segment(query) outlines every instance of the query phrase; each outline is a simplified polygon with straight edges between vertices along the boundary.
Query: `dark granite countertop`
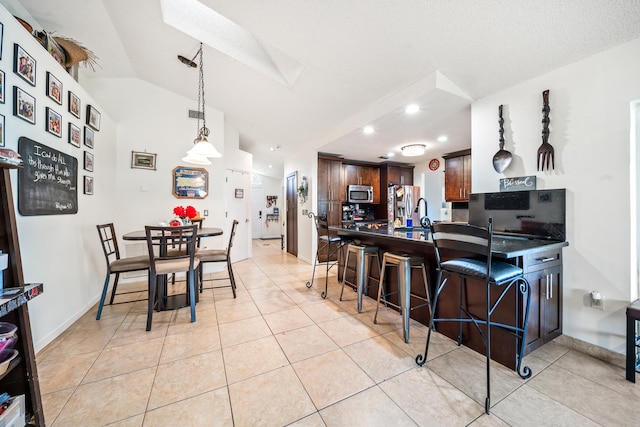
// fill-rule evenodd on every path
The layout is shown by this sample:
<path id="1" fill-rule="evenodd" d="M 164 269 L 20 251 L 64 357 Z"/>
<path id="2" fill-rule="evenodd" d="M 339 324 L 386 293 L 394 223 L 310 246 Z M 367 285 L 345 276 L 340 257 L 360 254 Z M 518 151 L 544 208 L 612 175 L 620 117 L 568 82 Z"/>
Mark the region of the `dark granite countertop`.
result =
<path id="1" fill-rule="evenodd" d="M 23 287 L 9 288 L 4 288 L 0 289 L 0 317 L 5 315 L 34 298 L 43 292 L 43 285 L 41 282 L 36 284 L 28 284 Z"/>
<path id="2" fill-rule="evenodd" d="M 497 256 L 503 258 L 512 258 L 537 252 L 555 249 L 568 246 L 568 242 L 497 234 L 493 235 L 492 252 Z M 427 245 L 433 245 L 431 234 L 428 230 L 420 228 L 414 228 L 413 231 L 407 231 L 403 228 L 398 229 L 383 227 L 361 227 L 346 229 L 334 226 L 329 229 L 341 235 L 351 236 L 356 238 L 359 236 L 369 238 L 391 239 L 397 242 L 403 240 L 414 243 L 423 243 Z"/>

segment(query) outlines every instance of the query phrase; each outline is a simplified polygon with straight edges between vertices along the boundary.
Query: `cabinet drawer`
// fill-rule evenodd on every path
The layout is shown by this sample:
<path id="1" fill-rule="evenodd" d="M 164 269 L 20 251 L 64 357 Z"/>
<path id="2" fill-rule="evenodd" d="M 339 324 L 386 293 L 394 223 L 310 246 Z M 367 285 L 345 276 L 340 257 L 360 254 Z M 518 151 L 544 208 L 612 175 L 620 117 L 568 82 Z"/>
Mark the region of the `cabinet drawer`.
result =
<path id="1" fill-rule="evenodd" d="M 528 272 L 555 266 L 562 264 L 562 253 L 560 248 L 551 250 L 533 253 L 526 256 L 525 261 L 524 270 Z"/>

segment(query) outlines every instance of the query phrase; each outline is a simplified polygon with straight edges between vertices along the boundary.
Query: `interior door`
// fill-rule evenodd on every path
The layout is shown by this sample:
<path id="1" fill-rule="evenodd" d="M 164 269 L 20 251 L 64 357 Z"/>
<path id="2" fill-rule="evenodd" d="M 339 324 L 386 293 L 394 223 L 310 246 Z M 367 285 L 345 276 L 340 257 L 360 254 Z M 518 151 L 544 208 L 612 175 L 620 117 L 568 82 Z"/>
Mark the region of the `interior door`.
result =
<path id="1" fill-rule="evenodd" d="M 264 210 L 265 204 L 264 187 L 261 185 L 253 185 L 252 188 L 252 238 L 254 239 L 263 238 L 263 229 L 265 214 Z"/>
<path id="2" fill-rule="evenodd" d="M 297 196 L 297 172 L 295 172 L 286 176 L 286 239 L 287 252 L 297 256 L 298 252 L 297 217 L 297 205 L 298 201 Z"/>
<path id="3" fill-rule="evenodd" d="M 251 215 L 251 191 L 252 189 L 250 175 L 248 172 L 227 169 L 225 173 L 225 201 L 226 205 L 225 214 L 225 227 L 224 232 L 229 234 L 234 218 L 239 222 L 233 244 L 233 249 L 231 253 L 232 262 L 237 262 L 251 257 L 251 231 L 249 227 Z"/>

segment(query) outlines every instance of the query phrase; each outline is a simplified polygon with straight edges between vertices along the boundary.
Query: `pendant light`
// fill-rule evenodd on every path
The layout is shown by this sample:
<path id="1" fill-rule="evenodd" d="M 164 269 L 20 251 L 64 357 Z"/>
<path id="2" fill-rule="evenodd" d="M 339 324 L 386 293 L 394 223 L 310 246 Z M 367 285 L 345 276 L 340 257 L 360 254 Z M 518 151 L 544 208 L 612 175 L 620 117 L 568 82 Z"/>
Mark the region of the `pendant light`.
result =
<path id="1" fill-rule="evenodd" d="M 207 140 L 210 132 L 206 125 L 205 107 L 204 84 L 203 61 L 203 55 L 202 42 L 196 54 L 199 58 L 199 77 L 198 100 L 197 135 L 194 141 L 194 147 L 187 152 L 187 156 L 181 160 L 187 163 L 202 165 L 210 165 L 209 157 L 222 157 L 215 147 Z M 200 118 L 202 115 L 202 127 L 200 127 Z"/>

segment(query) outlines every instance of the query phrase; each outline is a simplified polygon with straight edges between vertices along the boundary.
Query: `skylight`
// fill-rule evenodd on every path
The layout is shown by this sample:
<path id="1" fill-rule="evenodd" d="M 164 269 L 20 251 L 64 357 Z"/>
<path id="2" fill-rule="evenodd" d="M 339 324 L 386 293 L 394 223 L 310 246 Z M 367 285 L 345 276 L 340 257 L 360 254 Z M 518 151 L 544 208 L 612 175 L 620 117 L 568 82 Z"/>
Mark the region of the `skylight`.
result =
<path id="1" fill-rule="evenodd" d="M 290 87 L 293 85 L 303 70 L 303 65 L 293 58 L 279 50 L 262 42 L 251 33 L 212 9 L 195 0 L 160 0 L 163 18 L 165 23 L 243 64 Z"/>

